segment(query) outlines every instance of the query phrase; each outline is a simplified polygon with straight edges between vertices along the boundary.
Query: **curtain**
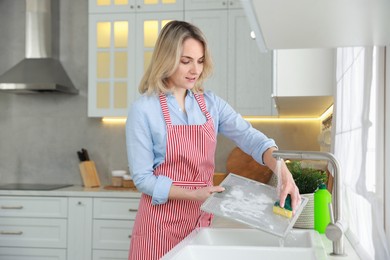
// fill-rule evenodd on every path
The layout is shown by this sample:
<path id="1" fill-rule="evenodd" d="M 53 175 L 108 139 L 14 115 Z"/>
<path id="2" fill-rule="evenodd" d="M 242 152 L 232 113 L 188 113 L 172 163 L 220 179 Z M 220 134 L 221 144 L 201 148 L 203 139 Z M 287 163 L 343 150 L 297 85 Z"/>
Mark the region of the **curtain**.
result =
<path id="1" fill-rule="evenodd" d="M 333 153 L 340 163 L 342 181 L 343 211 L 344 218 L 348 224 L 346 235 L 358 254 L 363 259 L 390 259 L 384 227 L 384 192 L 383 188 L 384 178 L 384 155 L 383 151 L 384 135 L 383 127 L 384 123 L 384 80 L 379 77 L 383 73 L 384 53 L 383 49 L 371 47 L 349 47 L 337 49 L 337 71 L 336 75 L 337 85 L 334 107 L 332 149 Z"/>

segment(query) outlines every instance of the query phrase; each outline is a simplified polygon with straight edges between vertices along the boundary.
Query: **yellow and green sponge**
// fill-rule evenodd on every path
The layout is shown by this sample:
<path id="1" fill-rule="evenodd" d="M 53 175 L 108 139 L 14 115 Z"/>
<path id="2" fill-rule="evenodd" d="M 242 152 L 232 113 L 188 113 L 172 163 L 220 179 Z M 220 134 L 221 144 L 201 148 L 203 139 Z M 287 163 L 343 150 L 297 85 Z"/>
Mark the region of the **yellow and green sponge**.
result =
<path id="1" fill-rule="evenodd" d="M 292 216 L 291 198 L 290 193 L 286 198 L 284 208 L 280 207 L 280 202 L 279 200 L 274 203 L 273 209 L 273 213 L 276 214 L 283 216 L 287 218 L 291 218 Z"/>

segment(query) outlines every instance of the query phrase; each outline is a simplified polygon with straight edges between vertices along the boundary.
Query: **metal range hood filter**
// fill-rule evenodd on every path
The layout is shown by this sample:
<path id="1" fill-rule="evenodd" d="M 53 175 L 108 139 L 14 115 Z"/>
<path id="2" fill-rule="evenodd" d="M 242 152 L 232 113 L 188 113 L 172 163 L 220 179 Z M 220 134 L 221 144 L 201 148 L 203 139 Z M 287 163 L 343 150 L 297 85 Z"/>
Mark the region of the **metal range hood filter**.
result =
<path id="1" fill-rule="evenodd" d="M 26 52 L 25 58 L 13 67 L 0 76 L 0 91 L 16 93 L 28 93 L 57 92 L 71 94 L 77 94 L 78 90 L 74 86 L 60 62 L 60 61 L 52 57 L 51 20 L 51 0 L 26 0 L 26 44 L 25 48 Z"/>

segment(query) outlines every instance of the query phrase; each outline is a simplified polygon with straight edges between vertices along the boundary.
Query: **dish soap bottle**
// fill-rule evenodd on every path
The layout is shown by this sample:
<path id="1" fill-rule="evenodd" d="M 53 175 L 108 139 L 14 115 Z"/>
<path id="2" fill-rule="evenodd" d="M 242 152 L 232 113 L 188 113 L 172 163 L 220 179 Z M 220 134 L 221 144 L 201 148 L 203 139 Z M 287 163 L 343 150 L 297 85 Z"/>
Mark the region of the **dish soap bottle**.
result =
<path id="1" fill-rule="evenodd" d="M 314 229 L 320 233 L 321 234 L 325 233 L 326 228 L 330 221 L 329 203 L 331 203 L 331 193 L 327 190 L 326 185 L 322 183 L 315 192 L 314 195 Z"/>

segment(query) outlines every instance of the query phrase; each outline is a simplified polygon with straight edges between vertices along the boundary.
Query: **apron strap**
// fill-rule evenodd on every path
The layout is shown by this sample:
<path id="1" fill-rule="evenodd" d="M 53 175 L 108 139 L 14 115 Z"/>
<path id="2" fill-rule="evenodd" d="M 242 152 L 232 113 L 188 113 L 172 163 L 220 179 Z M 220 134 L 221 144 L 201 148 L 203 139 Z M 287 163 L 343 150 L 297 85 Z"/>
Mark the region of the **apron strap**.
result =
<path id="1" fill-rule="evenodd" d="M 167 101 L 166 97 L 164 93 L 160 93 L 159 97 L 162 110 L 165 121 L 167 125 L 172 125 L 172 124 L 167 103 Z M 206 117 L 207 121 L 212 119 L 210 114 L 207 110 L 203 94 L 195 94 L 194 92 L 194 96 L 202 112 Z"/>
<path id="2" fill-rule="evenodd" d="M 160 93 L 159 97 L 162 110 L 165 121 L 167 125 L 172 125 L 172 124 L 168 108 L 167 101 L 166 97 L 164 93 Z"/>
<path id="3" fill-rule="evenodd" d="M 211 120 L 211 116 L 207 110 L 204 98 L 204 95 L 202 94 L 195 94 L 194 92 L 194 97 L 195 97 L 201 109 L 201 110 L 204 114 L 206 116 L 207 120 Z"/>

